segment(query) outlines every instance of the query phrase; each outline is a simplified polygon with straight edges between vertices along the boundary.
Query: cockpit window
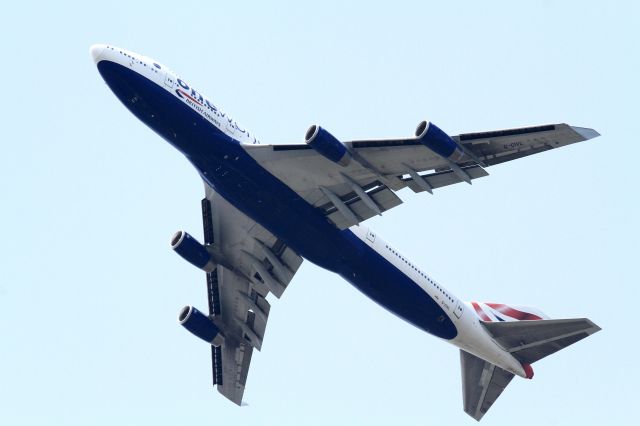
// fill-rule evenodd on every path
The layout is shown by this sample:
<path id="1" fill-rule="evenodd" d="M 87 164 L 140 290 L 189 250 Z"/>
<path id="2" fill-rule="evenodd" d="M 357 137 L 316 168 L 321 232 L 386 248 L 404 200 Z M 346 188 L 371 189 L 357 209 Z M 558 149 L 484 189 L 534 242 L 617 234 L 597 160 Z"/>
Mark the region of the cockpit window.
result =
<path id="1" fill-rule="evenodd" d="M 161 69 L 161 66 L 159 64 L 155 63 L 152 64 L 156 67 L 156 68 Z"/>

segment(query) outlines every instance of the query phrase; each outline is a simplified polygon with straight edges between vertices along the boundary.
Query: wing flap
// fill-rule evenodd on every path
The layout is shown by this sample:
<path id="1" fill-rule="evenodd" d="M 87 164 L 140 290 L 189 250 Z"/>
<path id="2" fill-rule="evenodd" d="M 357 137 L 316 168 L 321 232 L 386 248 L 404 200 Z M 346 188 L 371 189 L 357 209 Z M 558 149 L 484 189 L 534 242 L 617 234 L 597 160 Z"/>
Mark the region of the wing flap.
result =
<path id="1" fill-rule="evenodd" d="M 236 404 L 241 405 L 244 392 L 253 349 L 249 344 L 227 337 L 224 345 L 220 347 L 221 352 L 222 366 L 223 382 L 217 385 L 218 392 Z"/>
<path id="2" fill-rule="evenodd" d="M 464 181 L 451 170 L 446 170 L 420 176 L 428 185 L 431 189 L 435 189 L 462 182 Z M 487 176 L 489 175 L 482 167 L 475 165 L 461 167 L 469 176 L 471 179 L 475 179 Z M 421 185 L 411 177 L 401 179 L 415 192 L 421 192 L 425 190 L 425 187 Z"/>
<path id="3" fill-rule="evenodd" d="M 366 193 L 372 199 L 379 208 L 381 212 L 388 210 L 402 203 L 402 201 L 395 193 L 385 186 L 380 186 L 373 190 Z M 353 193 L 349 193 L 345 198 L 349 198 L 344 203 L 356 216 L 359 221 L 364 221 L 378 214 L 368 206 L 366 202 Z M 340 229 L 344 229 L 348 228 L 354 224 L 332 204 L 325 204 L 324 206 L 326 213 L 331 221 Z"/>
<path id="4" fill-rule="evenodd" d="M 249 306 L 253 319 L 247 319 L 246 323 L 259 339 L 261 343 L 263 339 L 264 339 L 270 307 L 269 302 L 264 298 L 258 295 L 254 295 L 256 296 Z"/>

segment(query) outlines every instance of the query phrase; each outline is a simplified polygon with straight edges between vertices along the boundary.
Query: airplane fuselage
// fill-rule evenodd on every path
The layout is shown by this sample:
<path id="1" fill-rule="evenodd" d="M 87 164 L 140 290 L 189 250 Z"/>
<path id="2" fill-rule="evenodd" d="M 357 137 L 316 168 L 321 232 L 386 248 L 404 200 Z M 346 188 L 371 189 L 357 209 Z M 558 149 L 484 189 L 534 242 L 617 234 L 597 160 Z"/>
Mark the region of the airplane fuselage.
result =
<path id="1" fill-rule="evenodd" d="M 476 314 L 469 304 L 461 301 L 413 264 L 373 232 L 361 225 L 342 231 L 335 227 L 321 211 L 312 206 L 286 185 L 262 167 L 242 145 L 257 143 L 257 139 L 190 85 L 165 67 L 150 59 L 112 46 L 99 46 L 92 53 L 101 74 L 111 89 L 132 113 L 185 155 L 196 168 L 205 182 L 239 210 L 277 236 L 302 257 L 341 276 L 378 304 L 416 326 L 516 375 L 526 378 L 527 374 L 521 363 L 495 343 L 482 327 Z"/>

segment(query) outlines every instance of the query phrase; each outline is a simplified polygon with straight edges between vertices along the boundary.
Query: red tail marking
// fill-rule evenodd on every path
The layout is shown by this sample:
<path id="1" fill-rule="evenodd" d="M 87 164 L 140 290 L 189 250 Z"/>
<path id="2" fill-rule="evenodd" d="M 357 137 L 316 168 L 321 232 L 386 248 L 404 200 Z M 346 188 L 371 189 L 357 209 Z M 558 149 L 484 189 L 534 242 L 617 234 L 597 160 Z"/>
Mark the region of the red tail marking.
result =
<path id="1" fill-rule="evenodd" d="M 486 305 L 498 311 L 515 319 L 520 320 L 542 320 L 542 318 L 534 314 L 517 310 L 508 306 L 503 304 L 491 303 L 486 303 Z"/>
<path id="2" fill-rule="evenodd" d="M 492 321 L 482 309 L 478 304 L 477 302 L 471 302 L 472 305 L 478 315 L 482 320 L 491 322 Z"/>
<path id="3" fill-rule="evenodd" d="M 534 375 L 534 372 L 530 364 L 523 363 L 522 366 L 525 372 L 526 378 L 528 379 L 532 379 Z"/>

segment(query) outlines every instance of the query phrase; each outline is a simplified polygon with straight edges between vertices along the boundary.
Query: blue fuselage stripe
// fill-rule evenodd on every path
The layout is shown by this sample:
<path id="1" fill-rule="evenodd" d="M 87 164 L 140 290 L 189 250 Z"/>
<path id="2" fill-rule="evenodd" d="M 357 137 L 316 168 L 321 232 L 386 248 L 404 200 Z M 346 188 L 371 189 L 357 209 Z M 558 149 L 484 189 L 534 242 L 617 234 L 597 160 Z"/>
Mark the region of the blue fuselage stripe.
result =
<path id="1" fill-rule="evenodd" d="M 296 193 L 258 164 L 236 140 L 227 135 L 171 93 L 139 74 L 121 65 L 106 60 L 98 64 L 99 71 L 111 89 L 132 113 L 185 155 L 198 170 L 204 180 L 235 207 L 276 235 L 301 256 L 326 269 L 336 272 L 366 295 L 390 311 L 425 331 L 445 339 L 452 339 L 458 334 L 451 319 L 435 301 L 413 280 L 349 230 L 340 231 L 331 224 L 323 213 L 309 204 Z"/>

